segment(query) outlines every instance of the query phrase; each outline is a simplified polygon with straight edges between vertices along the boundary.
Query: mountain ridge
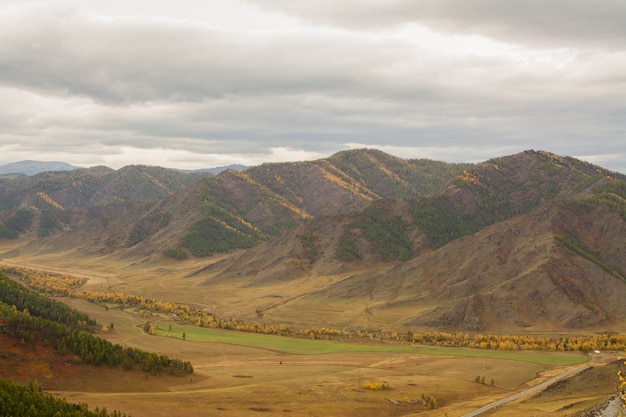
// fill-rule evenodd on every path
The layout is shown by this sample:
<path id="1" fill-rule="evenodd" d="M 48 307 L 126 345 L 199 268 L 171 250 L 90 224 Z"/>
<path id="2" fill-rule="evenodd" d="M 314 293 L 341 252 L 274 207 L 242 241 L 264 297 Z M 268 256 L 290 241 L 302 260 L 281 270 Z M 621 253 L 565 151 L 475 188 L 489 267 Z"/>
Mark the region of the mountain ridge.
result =
<path id="1" fill-rule="evenodd" d="M 315 161 L 264 164 L 241 171 L 227 170 L 217 175 L 180 173 L 156 167 L 130 166 L 116 171 L 103 167 L 0 181 L 0 235 L 11 248 L 0 255 L 9 258 L 13 252 L 70 253 L 78 258 L 106 256 L 158 265 L 169 258 L 188 260 L 219 257 L 187 275 L 199 284 L 194 290 L 209 293 L 226 284 L 232 289 L 230 304 L 246 306 L 239 311 L 243 319 L 284 322 L 286 317 L 307 317 L 309 309 L 318 309 L 325 320 L 341 326 L 355 324 L 366 327 L 435 328 L 481 331 L 492 329 L 564 330 L 612 327 L 626 325 L 626 310 L 614 300 L 626 295 L 626 250 L 626 177 L 580 160 L 532 150 L 475 164 L 453 164 L 424 160 L 405 160 L 371 149 L 346 151 Z M 253 290 L 266 295 L 251 300 L 243 296 Z"/>

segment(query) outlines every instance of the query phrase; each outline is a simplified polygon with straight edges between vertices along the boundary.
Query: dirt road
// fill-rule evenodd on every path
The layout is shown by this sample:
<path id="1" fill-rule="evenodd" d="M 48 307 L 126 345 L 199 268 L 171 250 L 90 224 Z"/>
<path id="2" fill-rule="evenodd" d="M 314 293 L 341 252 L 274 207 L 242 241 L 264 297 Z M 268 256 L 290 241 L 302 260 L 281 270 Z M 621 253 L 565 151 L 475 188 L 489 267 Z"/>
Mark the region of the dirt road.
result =
<path id="1" fill-rule="evenodd" d="M 583 368 L 571 369 L 544 382 L 535 386 L 510 396 L 486 405 L 472 412 L 463 415 L 462 417 L 472 417 L 477 416 L 485 412 L 493 409 L 503 404 L 533 393 L 544 390 L 551 385 L 561 380 L 583 371 L 588 368 Z"/>

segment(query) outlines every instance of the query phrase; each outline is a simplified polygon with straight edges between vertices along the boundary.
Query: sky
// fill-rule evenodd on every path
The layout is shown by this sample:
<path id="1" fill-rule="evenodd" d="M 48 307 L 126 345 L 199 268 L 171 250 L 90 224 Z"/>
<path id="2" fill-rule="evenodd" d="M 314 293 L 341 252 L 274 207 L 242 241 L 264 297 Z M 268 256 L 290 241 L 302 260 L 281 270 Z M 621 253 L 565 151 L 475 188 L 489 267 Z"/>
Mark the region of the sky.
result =
<path id="1" fill-rule="evenodd" d="M 0 0 L 0 164 L 24 160 L 61 161 L 80 166 L 105 165 L 116 169 L 134 163 L 186 169 L 319 159 L 347 149 L 375 148 L 403 158 L 424 158 L 452 162 L 479 162 L 532 149 L 575 157 L 626 174 L 626 0 L 322 0 L 308 1 L 268 0 Z"/>

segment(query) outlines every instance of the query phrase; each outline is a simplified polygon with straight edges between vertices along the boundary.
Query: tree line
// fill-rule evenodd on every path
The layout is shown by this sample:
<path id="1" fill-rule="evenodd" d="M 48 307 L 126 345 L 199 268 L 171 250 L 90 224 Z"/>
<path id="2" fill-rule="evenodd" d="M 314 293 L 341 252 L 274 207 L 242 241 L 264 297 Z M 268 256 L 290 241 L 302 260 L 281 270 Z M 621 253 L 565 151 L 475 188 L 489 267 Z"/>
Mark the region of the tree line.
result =
<path id="1" fill-rule="evenodd" d="M 9 306 L 15 306 L 18 310 L 27 312 L 31 315 L 69 326 L 85 328 L 96 325 L 96 321 L 92 319 L 87 315 L 56 301 L 40 295 L 34 291 L 25 287 L 3 275 L 0 274 L 0 288 L 2 292 L 0 301 Z"/>
<path id="2" fill-rule="evenodd" d="M 23 343 L 33 343 L 51 347 L 60 353 L 71 352 L 79 356 L 85 363 L 97 365 L 121 366 L 128 370 L 138 367 L 157 376 L 167 370 L 172 374 L 193 374 L 193 366 L 187 362 L 161 355 L 115 344 L 84 331 L 97 324 L 95 320 L 63 304 L 40 295 L 24 287 L 0 274 L 0 316 L 3 320 L 0 330 L 10 337 L 20 338 Z"/>
<path id="3" fill-rule="evenodd" d="M 68 403 L 65 399 L 55 398 L 50 395 L 44 394 L 36 381 L 28 386 L 16 383 L 9 379 L 0 379 L 0 416 L 46 417 L 53 416 L 76 417 L 126 417 L 127 415 L 116 410 L 110 413 L 104 408 L 100 410 L 96 408 L 95 411 L 90 411 L 85 403 L 79 404 Z"/>
<path id="4" fill-rule="evenodd" d="M 121 293 L 93 292 L 76 289 L 67 294 L 63 289 L 62 295 L 86 299 L 91 302 L 107 305 L 113 304 L 121 308 L 131 307 L 146 312 L 148 316 L 154 312 L 170 314 L 172 318 L 198 327 L 215 328 L 265 334 L 318 339 L 365 338 L 384 341 L 404 342 L 446 347 L 463 347 L 479 349 L 516 351 L 521 350 L 572 351 L 590 352 L 596 350 L 622 351 L 626 349 L 626 335 L 607 333 L 588 336 L 574 336 L 546 337 L 527 335 L 490 335 L 462 332 L 446 332 L 438 331 L 416 332 L 409 330 L 404 335 L 397 332 L 376 331 L 360 329 L 345 330 L 326 327 L 304 328 L 294 328 L 284 325 L 269 325 L 241 320 L 220 318 L 204 310 L 186 305 L 145 298 L 140 296 Z M 53 295 L 52 288 L 67 288 L 61 284 L 56 284 L 55 281 L 70 279 L 62 275 L 52 275 L 22 268 L 10 268 L 13 273 L 27 274 L 30 284 Z"/>
<path id="5" fill-rule="evenodd" d="M 3 221 L 0 221 L 0 238 L 13 239 L 17 239 L 20 233 L 23 233 L 31 227 L 33 221 L 34 215 L 32 211 L 25 209 L 19 209 L 11 216 Z"/>
<path id="6" fill-rule="evenodd" d="M 431 332 L 415 333 L 408 331 L 404 339 L 411 342 L 446 347 L 462 347 L 491 350 L 506 350 L 510 351 L 525 350 L 536 350 L 568 352 L 579 351 L 587 353 L 595 350 L 614 351 L 624 351 L 626 347 L 626 335 L 620 335 L 612 333 L 606 333 L 587 336 L 574 336 L 544 337 L 529 335 L 494 335 L 474 334 L 458 332 L 449 333 L 443 332 Z M 394 333 L 396 341 L 401 338 Z"/>

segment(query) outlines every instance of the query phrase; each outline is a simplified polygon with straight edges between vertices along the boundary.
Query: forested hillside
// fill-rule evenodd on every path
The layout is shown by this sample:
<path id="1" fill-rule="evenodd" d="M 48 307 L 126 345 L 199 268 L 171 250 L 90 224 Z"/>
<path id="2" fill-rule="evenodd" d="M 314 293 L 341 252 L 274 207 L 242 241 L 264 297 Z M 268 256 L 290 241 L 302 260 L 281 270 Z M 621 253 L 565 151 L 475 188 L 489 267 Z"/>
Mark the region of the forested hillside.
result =
<path id="1" fill-rule="evenodd" d="M 341 300 L 348 300 L 350 313 L 326 319 L 366 326 L 439 327 L 477 330 L 495 327 L 567 329 L 619 325 L 626 317 L 626 313 L 613 294 L 626 294 L 625 224 L 626 177 L 586 162 L 541 151 L 528 151 L 475 164 L 454 164 L 424 160 L 404 160 L 376 150 L 366 149 L 341 152 L 322 160 L 266 164 L 241 171 L 225 170 L 218 175 L 176 172 L 153 167 L 132 166 L 116 171 L 104 167 L 7 179 L 0 183 L 0 241 L 6 249 L 0 257 L 53 256 L 57 253 L 81 259 L 109 257 L 128 265 L 159 265 L 174 262 L 199 266 L 185 276 L 200 277 L 199 302 L 204 305 L 212 290 L 228 284 L 230 301 L 244 307 L 236 313 L 281 324 L 285 316 L 298 317 L 311 306 L 346 312 Z M 244 300 L 248 288 L 260 289 L 262 296 Z"/>
<path id="2" fill-rule="evenodd" d="M 155 167 L 129 166 L 116 171 L 105 167 L 97 167 L 66 172 L 47 172 L 31 177 L 18 177 L 0 182 L 0 238 L 15 239 L 22 237 L 33 239 L 47 238 L 65 249 L 88 238 L 93 244 L 83 250 L 93 253 L 111 252 L 122 247 L 146 254 L 154 252 L 156 246 L 166 246 L 158 251 L 180 260 L 192 256 L 205 256 L 238 248 L 249 248 L 320 215 L 344 214 L 363 209 L 373 201 L 383 198 L 394 198 L 425 195 L 450 177 L 471 166 L 424 160 L 404 160 L 376 150 L 342 151 L 328 159 L 306 162 L 266 164 L 243 171 L 227 170 L 216 176 L 206 173 L 186 173 Z"/>
<path id="3" fill-rule="evenodd" d="M 18 416 L 41 417 L 53 416 L 76 417 L 124 417 L 127 415 L 116 410 L 109 412 L 105 409 L 100 410 L 96 409 L 92 411 L 84 404 L 75 404 L 69 403 L 63 399 L 44 394 L 38 384 L 34 383 L 28 386 L 16 383 L 10 379 L 4 379 L 0 378 L 0 415 L 5 416 Z"/>
<path id="4" fill-rule="evenodd" d="M 306 307 L 318 309 L 321 316 L 345 325 L 357 322 L 362 326 L 385 326 L 385 320 L 411 328 L 445 328 L 475 330 L 498 328 L 539 329 L 605 327 L 609 329 L 626 319 L 626 310 L 614 294 L 626 295 L 625 220 L 626 197 L 624 176 L 580 161 L 541 152 L 529 152 L 491 160 L 456 174 L 427 195 L 400 199 L 377 199 L 361 210 L 334 216 L 319 216 L 288 234 L 204 269 L 206 291 L 226 281 L 239 288 L 263 288 L 271 283 L 279 294 L 281 283 L 290 282 L 290 287 L 317 277 L 331 277 L 324 288 L 313 293 L 291 294 L 282 301 L 260 300 L 252 305 L 267 318 L 298 316 Z"/>
<path id="5" fill-rule="evenodd" d="M 49 346 L 60 352 L 71 352 L 78 355 L 86 364 L 115 366 L 119 366 L 129 370 L 137 367 L 154 374 L 160 374 L 164 372 L 188 374 L 194 372 L 190 363 L 143 351 L 137 349 L 124 347 L 94 336 L 87 331 L 97 324 L 93 319 L 56 301 L 40 295 L 0 274 L 0 331 L 7 336 L 17 338 L 24 344 L 39 344 Z"/>

